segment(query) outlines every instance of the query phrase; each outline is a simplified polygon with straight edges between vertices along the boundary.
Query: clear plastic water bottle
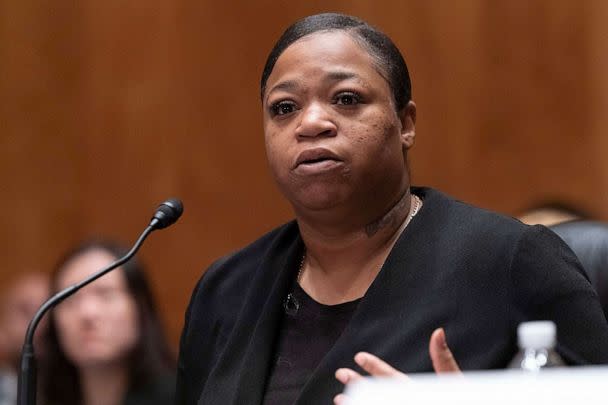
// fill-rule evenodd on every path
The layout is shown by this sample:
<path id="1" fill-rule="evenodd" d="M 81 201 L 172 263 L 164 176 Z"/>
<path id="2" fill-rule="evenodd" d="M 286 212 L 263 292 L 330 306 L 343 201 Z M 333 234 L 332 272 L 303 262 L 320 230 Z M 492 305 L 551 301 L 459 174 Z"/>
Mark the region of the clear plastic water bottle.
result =
<path id="1" fill-rule="evenodd" d="M 526 371 L 537 372 L 544 368 L 565 366 L 564 361 L 555 350 L 556 340 L 556 325 L 551 321 L 533 321 L 521 323 L 517 330 L 519 351 L 509 365 L 509 368 L 520 369 Z"/>

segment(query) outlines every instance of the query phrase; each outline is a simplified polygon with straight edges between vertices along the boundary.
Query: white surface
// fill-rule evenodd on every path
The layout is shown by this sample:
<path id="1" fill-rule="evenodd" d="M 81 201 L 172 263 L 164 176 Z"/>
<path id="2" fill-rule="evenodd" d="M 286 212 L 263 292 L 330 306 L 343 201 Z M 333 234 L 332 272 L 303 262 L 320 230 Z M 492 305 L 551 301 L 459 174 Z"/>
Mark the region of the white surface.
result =
<path id="1" fill-rule="evenodd" d="M 346 405 L 369 405 L 373 404 L 392 405 L 415 405 L 419 404 L 430 405 L 487 405 L 544 404 L 593 405 L 608 405 L 608 367 L 580 367 L 548 370 L 537 373 L 528 373 L 516 370 L 468 373 L 461 376 L 446 375 L 438 376 L 431 374 L 410 375 L 410 381 L 406 383 L 392 380 L 367 378 L 360 382 L 347 387 L 346 393 L 348 397 Z"/>

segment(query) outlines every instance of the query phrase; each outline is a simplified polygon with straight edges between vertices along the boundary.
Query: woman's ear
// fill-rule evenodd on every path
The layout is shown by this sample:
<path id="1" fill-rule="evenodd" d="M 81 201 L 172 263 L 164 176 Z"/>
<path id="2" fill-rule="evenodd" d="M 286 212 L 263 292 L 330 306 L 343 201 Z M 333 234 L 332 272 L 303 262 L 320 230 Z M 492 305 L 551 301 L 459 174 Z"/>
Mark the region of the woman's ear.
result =
<path id="1" fill-rule="evenodd" d="M 408 150 L 414 145 L 415 137 L 416 107 L 415 103 L 413 101 L 409 101 L 405 107 L 398 113 L 401 124 L 401 134 L 402 142 L 404 150 Z"/>

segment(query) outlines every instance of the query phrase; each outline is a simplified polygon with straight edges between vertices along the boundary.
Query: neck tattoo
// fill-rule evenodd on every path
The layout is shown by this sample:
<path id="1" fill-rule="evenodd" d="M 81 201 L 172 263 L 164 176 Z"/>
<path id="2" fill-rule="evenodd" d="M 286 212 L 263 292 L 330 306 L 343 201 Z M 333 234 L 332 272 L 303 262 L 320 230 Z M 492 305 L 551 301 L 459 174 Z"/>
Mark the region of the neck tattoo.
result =
<path id="1" fill-rule="evenodd" d="M 411 194 L 413 200 L 410 206 L 410 212 L 406 219 L 402 228 L 401 233 L 407 227 L 417 213 L 418 213 L 422 203 L 421 199 L 415 194 Z M 299 265 L 298 272 L 296 278 L 296 283 L 300 284 L 306 258 L 306 250 L 305 248 Z"/>

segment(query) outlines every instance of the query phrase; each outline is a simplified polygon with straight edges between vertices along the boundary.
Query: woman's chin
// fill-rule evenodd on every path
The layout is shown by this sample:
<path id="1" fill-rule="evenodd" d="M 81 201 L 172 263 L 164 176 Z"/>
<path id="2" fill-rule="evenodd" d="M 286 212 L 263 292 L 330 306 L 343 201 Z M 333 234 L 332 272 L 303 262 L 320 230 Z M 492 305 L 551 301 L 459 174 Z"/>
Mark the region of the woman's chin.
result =
<path id="1" fill-rule="evenodd" d="M 109 366 L 114 364 L 121 363 L 124 356 L 123 354 L 106 346 L 91 344 L 82 346 L 78 353 L 75 353 L 71 356 L 74 363 L 80 368 L 93 368 Z"/>

